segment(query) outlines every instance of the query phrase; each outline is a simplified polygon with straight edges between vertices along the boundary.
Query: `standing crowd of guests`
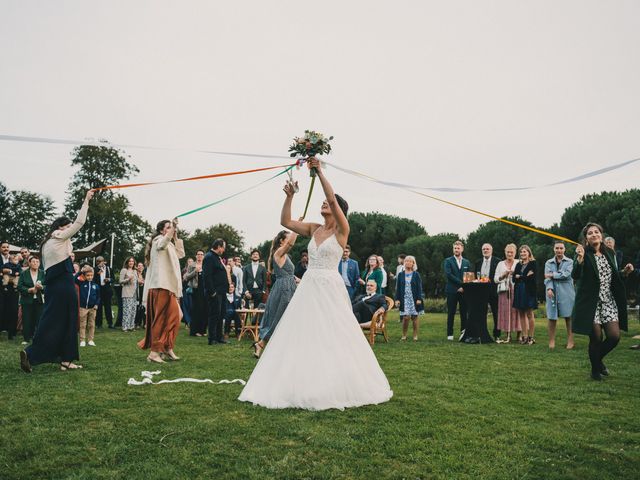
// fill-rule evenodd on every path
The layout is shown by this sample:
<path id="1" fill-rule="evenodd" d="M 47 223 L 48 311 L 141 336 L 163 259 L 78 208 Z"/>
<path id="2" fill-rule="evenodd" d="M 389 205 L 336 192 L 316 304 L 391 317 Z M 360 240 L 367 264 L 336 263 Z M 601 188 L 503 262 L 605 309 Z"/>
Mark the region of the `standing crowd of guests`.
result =
<path id="1" fill-rule="evenodd" d="M 94 265 L 75 263 L 70 238 L 83 227 L 93 192 L 89 191 L 75 221 L 62 217 L 55 220 L 42 243 L 39 258 L 26 249 L 11 254 L 8 242 L 0 243 L 2 286 L 0 293 L 0 330 L 7 330 L 9 339 L 15 338 L 20 326 L 26 348 L 21 353 L 21 368 L 28 373 L 38 363 L 57 362 L 62 370 L 78 370 L 78 346 L 95 346 L 95 331 L 105 320 L 109 329 L 120 323 L 125 333 L 144 325 L 146 335 L 137 345 L 150 351 L 147 360 L 159 363 L 180 360 L 173 350 L 181 321 L 185 321 L 191 336 L 206 337 L 209 345 L 226 344 L 233 327 L 237 336 L 240 329 L 240 308 L 266 308 L 259 340 L 253 346 L 258 358 L 308 265 L 308 254 L 305 250 L 295 266 L 288 255 L 297 235 L 282 230 L 275 239 L 266 265 L 257 249 L 251 252 L 249 264 L 243 266 L 241 257 L 225 257 L 226 241 L 216 238 L 208 251 L 200 250 L 180 269 L 180 260 L 185 254 L 176 219 L 160 221 L 147 246 L 144 264 L 129 256 L 119 273 L 119 318 L 114 322 L 111 305 L 114 290 L 112 269 L 101 256 Z M 544 275 L 544 293 L 550 350 L 556 348 L 557 320 L 564 319 L 567 335 L 566 349 L 574 349 L 574 333 L 588 335 L 592 379 L 599 380 L 610 373 L 602 360 L 614 349 L 627 325 L 627 304 L 623 278 L 635 270 L 633 264 L 624 265 L 611 237 L 604 238 L 602 227 L 592 222 L 584 227 L 574 260 L 567 257 L 564 242 L 554 242 L 554 255 L 540 268 L 529 245 L 506 244 L 503 259 L 494 256 L 491 244 L 483 244 L 480 260 L 473 265 L 463 255 L 465 246 L 460 240 L 452 244 L 452 255 L 443 262 L 447 311 L 446 338 L 453 341 L 455 317 L 459 310 L 461 338 L 469 324 L 469 314 L 465 289 L 471 277 L 488 284 L 487 305 L 493 316 L 493 337 L 497 343 L 535 344 L 535 311 L 538 306 L 537 275 Z M 364 328 L 392 306 L 399 308 L 403 342 L 407 339 L 410 324 L 414 341 L 418 340 L 419 316 L 424 314 L 424 289 L 415 256 L 399 255 L 395 272 L 386 271 L 382 256 L 371 254 L 361 271 L 347 244 L 337 266 L 357 320 Z M 278 294 L 268 300 L 270 289 Z"/>

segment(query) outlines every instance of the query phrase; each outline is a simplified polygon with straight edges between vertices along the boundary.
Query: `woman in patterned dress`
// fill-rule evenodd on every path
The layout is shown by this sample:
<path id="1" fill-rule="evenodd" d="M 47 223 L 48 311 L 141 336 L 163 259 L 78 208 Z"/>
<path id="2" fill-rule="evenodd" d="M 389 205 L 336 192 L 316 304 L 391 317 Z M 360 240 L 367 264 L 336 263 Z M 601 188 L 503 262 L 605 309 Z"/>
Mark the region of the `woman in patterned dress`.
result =
<path id="1" fill-rule="evenodd" d="M 268 265 L 269 272 L 275 273 L 277 280 L 272 288 L 265 307 L 265 311 L 261 321 L 259 332 L 260 340 L 254 344 L 254 357 L 259 358 L 265 346 L 278 324 L 296 290 L 296 283 L 294 275 L 295 267 L 288 254 L 297 239 L 297 233 L 284 230 L 279 232 L 272 242 Z"/>
<path id="2" fill-rule="evenodd" d="M 134 257 L 128 257 L 125 261 L 121 270 L 119 279 L 122 286 L 122 307 L 123 311 L 122 326 L 122 330 L 126 332 L 134 330 L 136 313 L 137 299 L 137 279 L 136 262 Z"/>
<path id="3" fill-rule="evenodd" d="M 420 276 L 417 271 L 417 263 L 414 257 L 410 255 L 405 257 L 404 262 L 404 271 L 398 273 L 397 277 L 396 298 L 395 304 L 400 310 L 400 315 L 403 321 L 401 341 L 406 341 L 409 322 L 410 318 L 413 325 L 413 340 L 418 341 L 418 315 L 424 314 L 424 304 L 422 299 L 423 291 L 422 282 Z"/>
<path id="4" fill-rule="evenodd" d="M 591 379 L 602 380 L 602 376 L 609 376 L 609 371 L 602 361 L 605 356 L 615 348 L 620 339 L 620 329 L 627 331 L 627 319 L 626 296 L 623 280 L 615 262 L 615 253 L 606 247 L 603 242 L 603 229 L 599 224 L 589 223 L 582 229 L 583 245 L 577 245 L 572 276 L 576 281 L 576 295 L 573 313 L 573 329 L 575 333 L 589 335 L 589 357 L 591 365 Z M 624 272 L 630 271 L 632 265 L 626 265 Z M 603 341 L 603 331 L 606 337 Z"/>

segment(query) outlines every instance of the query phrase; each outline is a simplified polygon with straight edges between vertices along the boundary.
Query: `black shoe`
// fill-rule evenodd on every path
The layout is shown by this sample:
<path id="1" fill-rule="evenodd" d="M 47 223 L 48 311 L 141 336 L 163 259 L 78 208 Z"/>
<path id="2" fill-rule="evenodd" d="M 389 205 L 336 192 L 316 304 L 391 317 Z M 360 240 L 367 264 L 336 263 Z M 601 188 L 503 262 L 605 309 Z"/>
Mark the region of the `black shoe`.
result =
<path id="1" fill-rule="evenodd" d="M 115 329 L 116 327 L 112 325 L 109 325 L 108 328 L 111 329 Z"/>
<path id="2" fill-rule="evenodd" d="M 602 381 L 603 379 L 600 373 L 598 372 L 592 372 L 591 374 L 591 378 L 596 381 Z"/>
<path id="3" fill-rule="evenodd" d="M 466 339 L 465 339 L 464 343 L 471 344 L 476 344 L 480 343 L 480 342 L 478 338 L 470 337 Z"/>
<path id="4" fill-rule="evenodd" d="M 209 340 L 208 343 L 208 345 L 214 345 L 218 344 L 218 341 L 216 340 Z"/>
<path id="5" fill-rule="evenodd" d="M 228 344 L 229 342 L 227 340 L 223 339 L 219 339 L 218 341 L 217 339 L 217 343 L 222 344 Z"/>
<path id="6" fill-rule="evenodd" d="M 606 367 L 604 363 L 601 363 L 601 365 L 600 374 L 605 376 L 609 376 L 609 371 L 607 367 Z"/>

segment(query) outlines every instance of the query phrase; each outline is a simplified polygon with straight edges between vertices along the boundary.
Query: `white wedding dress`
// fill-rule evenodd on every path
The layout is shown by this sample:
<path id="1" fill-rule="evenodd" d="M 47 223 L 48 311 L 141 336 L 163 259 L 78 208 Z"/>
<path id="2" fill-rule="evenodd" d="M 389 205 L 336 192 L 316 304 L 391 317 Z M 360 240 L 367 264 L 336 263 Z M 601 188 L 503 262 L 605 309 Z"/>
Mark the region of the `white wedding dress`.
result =
<path id="1" fill-rule="evenodd" d="M 351 303 L 342 278 L 337 269 L 343 250 L 333 234 L 319 246 L 313 237 L 308 246 L 309 264 L 305 274 L 241 394 L 238 399 L 269 408 L 298 408 L 311 410 L 340 409 L 387 402 L 393 395 L 388 382 L 352 311 Z"/>

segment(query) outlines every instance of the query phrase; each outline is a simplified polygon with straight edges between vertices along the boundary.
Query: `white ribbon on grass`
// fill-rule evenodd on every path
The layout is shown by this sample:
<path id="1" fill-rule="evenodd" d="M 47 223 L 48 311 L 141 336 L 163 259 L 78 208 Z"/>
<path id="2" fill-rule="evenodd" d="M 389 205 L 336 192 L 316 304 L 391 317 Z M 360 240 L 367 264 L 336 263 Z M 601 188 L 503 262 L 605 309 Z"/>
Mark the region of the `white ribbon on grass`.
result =
<path id="1" fill-rule="evenodd" d="M 161 374 L 161 371 L 142 371 L 140 375 L 144 378 L 141 380 L 137 380 L 133 378 L 130 378 L 127 383 L 129 385 L 138 386 L 150 384 L 156 385 L 160 384 L 188 382 L 189 383 L 208 383 L 216 385 L 223 384 L 230 384 L 237 383 L 241 385 L 246 385 L 245 381 L 241 379 L 228 380 L 224 379 L 216 382 L 210 379 L 181 378 L 169 380 L 162 380 L 155 382 L 153 380 L 153 376 Z"/>

